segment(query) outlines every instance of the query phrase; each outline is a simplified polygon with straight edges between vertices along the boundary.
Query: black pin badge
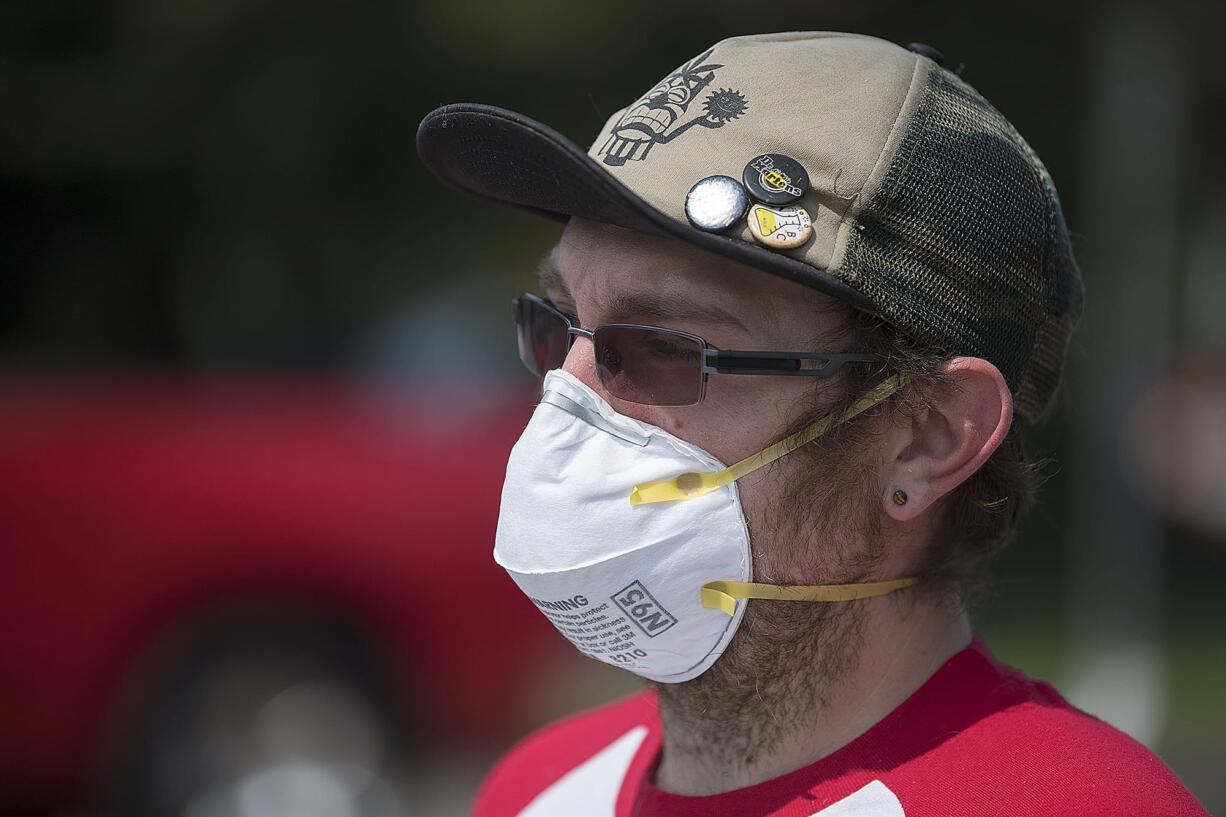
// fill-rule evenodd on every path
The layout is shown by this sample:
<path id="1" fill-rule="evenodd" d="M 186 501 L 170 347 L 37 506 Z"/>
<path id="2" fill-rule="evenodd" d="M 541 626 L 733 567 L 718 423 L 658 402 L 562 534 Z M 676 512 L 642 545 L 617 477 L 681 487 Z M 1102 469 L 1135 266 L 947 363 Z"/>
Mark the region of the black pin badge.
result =
<path id="1" fill-rule="evenodd" d="M 743 173 L 743 183 L 753 197 L 763 203 L 773 205 L 784 205 L 791 204 L 799 200 L 809 188 L 809 179 L 805 169 L 795 160 L 783 154 L 763 154 L 751 160 L 745 167 Z"/>
<path id="2" fill-rule="evenodd" d="M 709 232 L 722 232 L 741 220 L 745 214 L 749 205 L 748 195 L 740 182 L 728 176 L 714 175 L 702 179 L 693 185 L 687 195 L 685 202 L 685 213 L 689 221 L 698 229 Z"/>

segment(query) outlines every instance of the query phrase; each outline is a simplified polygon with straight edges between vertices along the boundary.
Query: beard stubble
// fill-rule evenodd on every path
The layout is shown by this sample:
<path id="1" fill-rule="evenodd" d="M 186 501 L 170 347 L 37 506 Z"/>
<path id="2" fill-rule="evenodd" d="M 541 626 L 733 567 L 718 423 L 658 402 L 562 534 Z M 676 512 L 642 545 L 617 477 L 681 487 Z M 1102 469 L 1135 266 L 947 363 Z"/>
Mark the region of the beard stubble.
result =
<path id="1" fill-rule="evenodd" d="M 829 702 L 827 690 L 856 668 L 864 633 L 866 611 L 864 600 L 831 604 L 750 599 L 739 629 L 720 658 L 702 676 L 677 684 L 655 684 L 668 748 L 726 768 L 744 767 L 771 755 L 790 733 L 814 727 Z M 773 469 L 772 482 L 788 486 L 777 497 L 760 502 L 756 514 L 749 517 L 751 542 L 759 542 L 758 533 L 771 540 L 769 549 L 754 547 L 754 581 L 783 584 L 853 583 L 866 580 L 883 556 L 876 470 L 867 466 L 865 440 L 852 433 L 812 444 L 791 468 Z"/>

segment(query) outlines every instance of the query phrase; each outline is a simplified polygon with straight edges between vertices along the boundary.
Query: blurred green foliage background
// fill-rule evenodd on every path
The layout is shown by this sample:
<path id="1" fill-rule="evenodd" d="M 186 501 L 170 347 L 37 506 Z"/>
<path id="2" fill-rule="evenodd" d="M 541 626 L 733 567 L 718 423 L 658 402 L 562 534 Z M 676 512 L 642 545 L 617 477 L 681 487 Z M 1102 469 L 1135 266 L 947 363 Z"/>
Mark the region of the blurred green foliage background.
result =
<path id="1" fill-rule="evenodd" d="M 1127 192 L 1144 169 L 1100 163 L 1131 130 L 1161 132 L 1170 157 L 1159 196 L 1172 234 L 1161 263 L 1145 273 L 1169 296 L 1160 326 L 1164 372 L 1197 360 L 1213 385 L 1224 382 L 1226 303 L 1226 51 L 1221 44 L 1226 5 L 1178 0 L 1162 3 L 979 2 L 701 3 L 454 0 L 341 2 L 314 0 L 30 0 L 0 4 L 0 272 L 0 367 L 54 378 L 110 372 L 362 372 L 428 384 L 427 376 L 517 377 L 505 302 L 533 284 L 535 262 L 560 232 L 557 225 L 463 197 L 430 179 L 415 157 L 414 131 L 424 113 L 448 101 L 490 102 L 526 113 L 586 145 L 607 118 L 682 61 L 727 35 L 787 29 L 856 30 L 900 42 L 928 42 L 1010 118 L 1043 158 L 1059 187 L 1085 275 L 1088 331 L 1131 286 L 1111 260 L 1114 237 L 1088 225 L 1111 223 L 1094 214 L 1115 183 Z M 996 565 L 993 589 L 976 620 L 1000 655 L 1036 675 L 1074 685 L 1085 645 L 1120 635 L 1076 612 L 1099 577 L 1075 556 L 1087 524 L 1076 522 L 1089 474 L 1118 472 L 1120 465 L 1077 447 L 1078 428 L 1124 425 L 1129 405 L 1075 422 L 1079 398 L 1096 381 L 1086 373 L 1129 363 L 1097 355 L 1111 344 L 1109 330 L 1071 351 L 1069 397 L 1053 422 L 1029 436 L 1033 452 L 1054 457 L 1040 507 Z M 1148 618 L 1141 634 L 1160 653 L 1162 716 L 1152 743 L 1210 809 L 1226 810 L 1226 592 L 1226 527 L 1181 515 L 1158 503 L 1147 510 L 1160 544 L 1145 564 Z M 1118 91 L 1131 117 L 1102 115 Z M 432 335 L 404 330 L 405 322 L 449 329 Z"/>

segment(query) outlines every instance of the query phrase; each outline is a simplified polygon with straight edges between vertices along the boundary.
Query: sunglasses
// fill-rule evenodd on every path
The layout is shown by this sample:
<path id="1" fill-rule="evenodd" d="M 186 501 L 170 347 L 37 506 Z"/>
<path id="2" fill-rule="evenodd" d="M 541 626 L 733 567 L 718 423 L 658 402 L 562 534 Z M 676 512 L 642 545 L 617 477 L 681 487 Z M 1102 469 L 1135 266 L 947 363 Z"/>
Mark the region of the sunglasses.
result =
<path id="1" fill-rule="evenodd" d="M 579 327 L 545 298 L 526 293 L 512 301 L 520 358 L 529 371 L 541 378 L 550 370 L 561 368 L 576 336 L 584 336 L 593 342 L 598 379 L 610 395 L 626 402 L 663 406 L 687 406 L 703 401 L 709 374 L 723 374 L 830 378 L 846 363 L 882 362 L 881 356 L 844 353 L 733 351 L 713 347 L 700 336 L 677 330 L 641 324 L 606 324 L 590 330 Z"/>

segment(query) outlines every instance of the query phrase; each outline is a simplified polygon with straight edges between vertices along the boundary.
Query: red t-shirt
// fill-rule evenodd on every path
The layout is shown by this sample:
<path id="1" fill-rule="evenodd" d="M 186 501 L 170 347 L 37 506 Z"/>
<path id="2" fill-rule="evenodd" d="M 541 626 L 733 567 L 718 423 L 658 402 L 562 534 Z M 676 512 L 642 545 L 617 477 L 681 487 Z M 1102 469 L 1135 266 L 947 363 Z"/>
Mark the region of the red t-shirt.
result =
<path id="1" fill-rule="evenodd" d="M 944 664 L 918 691 L 868 731 L 834 753 L 810 765 L 770 781 L 713 796 L 693 797 L 668 794 L 651 785 L 660 750 L 660 728 L 654 693 L 647 692 L 549 726 L 521 742 L 495 767 L 478 794 L 472 817 L 843 817 L 968 817 L 972 815 L 1170 817 L 1209 816 L 1160 759 L 1130 737 L 1068 704 L 1053 688 L 997 661 L 978 637 Z"/>

